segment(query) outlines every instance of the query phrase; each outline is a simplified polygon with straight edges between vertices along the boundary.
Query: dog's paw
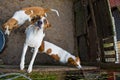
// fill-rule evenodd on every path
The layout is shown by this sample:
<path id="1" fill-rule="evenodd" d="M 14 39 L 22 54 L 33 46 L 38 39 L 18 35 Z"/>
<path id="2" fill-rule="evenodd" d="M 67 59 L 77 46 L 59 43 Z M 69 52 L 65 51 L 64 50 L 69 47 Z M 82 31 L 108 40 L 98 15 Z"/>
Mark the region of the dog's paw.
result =
<path id="1" fill-rule="evenodd" d="M 23 70 L 24 68 L 24 63 L 21 63 L 20 66 L 20 70 Z"/>
<path id="2" fill-rule="evenodd" d="M 32 67 L 29 67 L 27 71 L 28 73 L 32 72 Z"/>

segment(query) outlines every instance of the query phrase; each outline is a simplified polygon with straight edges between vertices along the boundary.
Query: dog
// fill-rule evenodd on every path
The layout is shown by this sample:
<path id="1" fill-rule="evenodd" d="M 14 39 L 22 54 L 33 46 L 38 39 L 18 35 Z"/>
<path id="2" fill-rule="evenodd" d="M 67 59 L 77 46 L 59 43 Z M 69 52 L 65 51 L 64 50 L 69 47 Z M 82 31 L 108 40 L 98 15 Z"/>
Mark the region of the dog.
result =
<path id="1" fill-rule="evenodd" d="M 26 7 L 28 8 L 24 8 L 20 10 L 15 12 L 12 18 L 10 18 L 7 22 L 2 25 L 4 26 L 2 26 L 5 31 L 5 34 L 9 35 L 11 31 L 15 28 L 17 28 L 25 23 L 25 21 L 29 20 L 27 21 L 31 22 L 31 19 L 36 16 L 43 17 L 41 16 L 46 16 L 46 13 L 50 11 L 52 11 L 56 12 L 59 17 L 59 14 L 57 10 L 53 9 L 48 9 L 50 8 L 46 9 L 48 8 L 36 7 Z"/>
<path id="2" fill-rule="evenodd" d="M 21 55 L 20 69 L 23 70 L 24 68 L 25 61 L 25 57 L 28 46 L 31 47 L 35 48 L 34 49 L 33 55 L 29 65 L 28 68 L 27 72 L 30 73 L 32 70 L 33 64 L 38 51 L 40 46 L 41 46 L 41 44 L 45 35 L 44 30 L 45 29 L 47 24 L 46 23 L 46 17 L 41 17 L 40 20 L 36 21 L 37 22 L 33 25 L 31 25 L 27 27 L 25 32 L 26 34 L 26 38 L 23 49 L 22 56 Z"/>
<path id="3" fill-rule="evenodd" d="M 80 64 L 80 58 L 78 57 L 76 57 L 65 50 L 59 47 L 54 44 L 47 41 L 42 41 L 42 43 L 39 49 L 39 52 L 41 52 L 45 53 L 50 56 L 57 61 L 58 61 L 65 64 L 66 63 L 70 64 L 71 65 L 75 66 L 79 69 L 83 68 L 82 67 Z"/>

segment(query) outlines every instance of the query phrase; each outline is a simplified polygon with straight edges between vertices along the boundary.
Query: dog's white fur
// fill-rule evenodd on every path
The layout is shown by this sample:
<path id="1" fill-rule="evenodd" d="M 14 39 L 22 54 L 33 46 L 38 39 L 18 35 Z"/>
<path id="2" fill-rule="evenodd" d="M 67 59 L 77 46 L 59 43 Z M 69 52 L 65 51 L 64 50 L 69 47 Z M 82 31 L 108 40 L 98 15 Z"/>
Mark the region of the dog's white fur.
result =
<path id="1" fill-rule="evenodd" d="M 25 14 L 25 11 L 21 10 L 17 11 L 16 11 L 12 18 L 16 20 L 17 20 L 18 24 L 18 26 L 22 26 L 20 25 L 24 24 L 25 21 L 29 20 L 30 22 L 31 19 L 29 15 Z M 9 28 L 8 30 L 9 26 L 7 24 L 6 28 L 7 27 L 5 31 L 5 34 L 9 35 L 10 33 Z"/>
<path id="2" fill-rule="evenodd" d="M 42 52 L 46 53 L 51 56 L 51 55 L 55 54 L 53 55 L 57 55 L 58 58 L 59 56 L 59 61 L 62 63 L 67 63 L 70 61 L 67 61 L 71 58 L 76 65 L 76 66 L 79 70 L 81 68 L 80 61 L 79 57 L 76 57 L 70 53 L 63 49 L 59 47 L 54 44 L 47 41 L 45 41 L 43 42 L 44 48 L 44 50 Z M 50 48 L 51 52 L 49 53 L 47 53 L 47 49 L 48 51 Z M 79 58 L 78 59 L 78 60 L 75 59 Z"/>
<path id="3" fill-rule="evenodd" d="M 13 16 L 12 18 L 16 20 L 18 22 L 17 26 L 20 26 L 24 24 L 25 22 L 25 21 L 29 20 L 27 21 L 31 21 L 32 18 L 31 15 L 38 16 L 36 15 L 40 13 L 33 13 L 33 10 L 32 9 L 40 8 L 38 7 L 33 7 L 35 8 L 29 7 L 32 8 L 31 11 L 31 13 L 29 15 L 24 12 L 27 11 L 23 9 L 23 10 L 16 11 Z M 14 25 L 11 26 L 7 25 L 3 27 L 6 28 L 5 33 L 5 34 L 9 35 L 10 33 L 9 27 L 12 27 Z M 59 17 L 59 14 L 57 10 L 53 9 L 49 9 L 51 11 L 56 12 L 56 13 Z M 45 16 L 48 16 L 46 15 L 48 14 L 44 13 Z M 44 10 L 43 8 L 42 10 Z M 41 10 L 41 12 L 42 12 L 42 11 Z M 10 21 L 10 23 L 11 23 L 11 22 Z"/>
<path id="4" fill-rule="evenodd" d="M 23 10 L 18 10 L 20 11 L 16 11 L 13 16 L 12 18 L 13 18 L 18 21 L 18 25 L 20 26 L 25 23 L 25 21 L 29 20 L 30 22 L 31 20 L 30 15 L 25 14 L 25 11 Z"/>
<path id="5" fill-rule="evenodd" d="M 22 55 L 21 59 L 20 68 L 22 71 L 24 69 L 25 59 L 25 57 L 28 46 L 30 47 L 34 47 L 34 51 L 31 62 L 30 63 L 28 68 L 28 72 L 29 74 L 32 70 L 33 64 L 38 51 L 39 46 L 40 48 L 41 42 L 42 42 L 45 35 L 43 31 L 44 29 L 44 21 L 45 17 L 43 17 L 39 20 L 43 23 L 42 24 L 40 29 L 37 28 L 40 28 L 35 26 L 37 25 L 30 25 L 26 30 L 26 40 L 24 44 Z"/>
<path id="6" fill-rule="evenodd" d="M 16 19 L 18 22 L 19 27 L 20 26 L 25 23 L 25 21 L 29 20 L 30 22 L 31 20 L 31 19 L 30 15 L 25 14 L 25 11 L 23 10 L 19 10 L 18 12 L 17 10 L 12 18 Z M 56 12 L 56 13 L 59 17 L 59 14 L 57 10 L 53 9 L 50 10 Z M 47 16 L 46 12 L 45 15 Z M 30 11 L 32 12 L 32 10 Z M 32 14 L 34 13 L 30 13 Z"/>

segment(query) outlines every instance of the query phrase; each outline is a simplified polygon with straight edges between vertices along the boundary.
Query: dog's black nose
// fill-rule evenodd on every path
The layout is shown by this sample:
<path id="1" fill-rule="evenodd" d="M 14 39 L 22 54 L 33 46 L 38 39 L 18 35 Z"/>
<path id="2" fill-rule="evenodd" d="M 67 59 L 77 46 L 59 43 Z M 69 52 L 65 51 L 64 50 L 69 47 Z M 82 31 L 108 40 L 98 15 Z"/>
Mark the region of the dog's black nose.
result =
<path id="1" fill-rule="evenodd" d="M 38 21 L 37 24 L 38 27 L 41 28 L 42 22 L 43 21 Z"/>
<path id="2" fill-rule="evenodd" d="M 42 22 L 40 21 L 38 21 L 38 25 L 41 26 Z"/>

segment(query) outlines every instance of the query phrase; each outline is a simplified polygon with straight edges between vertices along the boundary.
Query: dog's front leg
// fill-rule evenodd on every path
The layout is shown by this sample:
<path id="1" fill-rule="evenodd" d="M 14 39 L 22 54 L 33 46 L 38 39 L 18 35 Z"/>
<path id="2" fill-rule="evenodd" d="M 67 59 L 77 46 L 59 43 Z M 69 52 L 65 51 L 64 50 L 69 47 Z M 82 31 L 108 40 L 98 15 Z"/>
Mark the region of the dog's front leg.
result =
<path id="1" fill-rule="evenodd" d="M 28 46 L 25 42 L 23 49 L 22 55 L 21 58 L 20 69 L 23 70 L 24 68 L 25 61 L 25 57 Z"/>
<path id="2" fill-rule="evenodd" d="M 29 74 L 32 70 L 33 64 L 37 54 L 38 50 L 38 48 L 35 48 L 32 58 L 31 62 L 30 63 L 27 71 L 28 71 Z"/>

